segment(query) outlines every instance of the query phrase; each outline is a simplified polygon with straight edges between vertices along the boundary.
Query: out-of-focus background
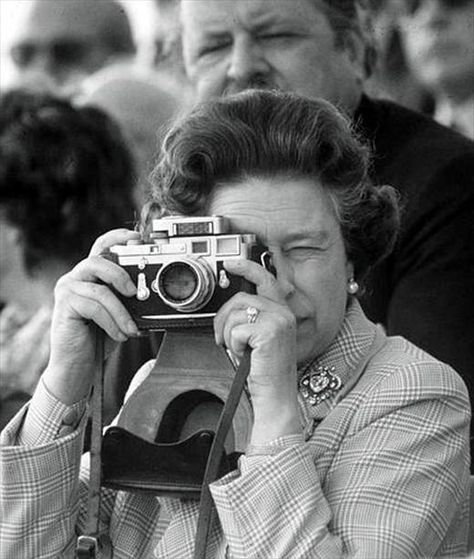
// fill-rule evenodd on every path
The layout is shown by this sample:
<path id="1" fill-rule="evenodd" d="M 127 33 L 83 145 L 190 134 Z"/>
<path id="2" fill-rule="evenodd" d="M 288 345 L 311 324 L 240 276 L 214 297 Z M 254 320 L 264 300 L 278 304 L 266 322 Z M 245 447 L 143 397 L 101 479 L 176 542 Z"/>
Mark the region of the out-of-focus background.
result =
<path id="1" fill-rule="evenodd" d="M 131 22 L 134 38 L 137 44 L 137 63 L 147 66 L 152 63 L 154 39 L 156 30 L 159 25 L 159 18 L 154 0 L 119 0 L 126 10 Z M 27 10 L 33 0 L 0 0 L 0 88 L 7 87 L 14 78 L 14 68 L 9 55 L 9 49 L 21 22 L 23 13 Z"/>

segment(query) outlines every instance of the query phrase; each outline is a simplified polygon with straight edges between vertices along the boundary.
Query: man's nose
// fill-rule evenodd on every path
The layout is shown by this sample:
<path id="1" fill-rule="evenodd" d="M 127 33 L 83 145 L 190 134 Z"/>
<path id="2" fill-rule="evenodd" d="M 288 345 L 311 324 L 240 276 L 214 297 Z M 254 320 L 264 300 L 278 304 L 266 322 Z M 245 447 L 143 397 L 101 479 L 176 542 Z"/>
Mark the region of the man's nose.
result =
<path id="1" fill-rule="evenodd" d="M 250 36 L 236 37 L 233 45 L 229 65 L 227 72 L 228 79 L 238 84 L 245 84 L 252 81 L 255 76 L 262 76 L 267 74 L 269 70 L 269 66 L 264 56 L 262 49 L 254 39 Z"/>
<path id="2" fill-rule="evenodd" d="M 58 66 L 55 60 L 53 55 L 46 49 L 39 49 L 31 59 L 27 67 L 27 70 L 33 73 L 43 74 L 55 79 L 57 75 L 58 71 Z"/>

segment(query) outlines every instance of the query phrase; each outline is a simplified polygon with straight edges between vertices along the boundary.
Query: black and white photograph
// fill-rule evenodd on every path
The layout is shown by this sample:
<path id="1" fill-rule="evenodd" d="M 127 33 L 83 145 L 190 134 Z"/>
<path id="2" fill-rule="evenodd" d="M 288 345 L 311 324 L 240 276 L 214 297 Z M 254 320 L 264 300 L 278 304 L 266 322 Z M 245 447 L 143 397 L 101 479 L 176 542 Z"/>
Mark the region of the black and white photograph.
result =
<path id="1" fill-rule="evenodd" d="M 474 559 L 474 108 L 474 0 L 0 0 L 0 559 Z"/>

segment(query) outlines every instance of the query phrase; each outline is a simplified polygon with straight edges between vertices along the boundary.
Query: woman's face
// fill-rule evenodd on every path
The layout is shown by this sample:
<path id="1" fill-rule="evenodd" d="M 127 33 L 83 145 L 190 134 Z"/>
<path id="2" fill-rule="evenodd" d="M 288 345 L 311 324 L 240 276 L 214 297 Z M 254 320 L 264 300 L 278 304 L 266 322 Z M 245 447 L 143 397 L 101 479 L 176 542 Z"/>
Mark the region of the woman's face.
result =
<path id="1" fill-rule="evenodd" d="M 229 220 L 233 232 L 256 234 L 258 238 L 272 253 L 278 281 L 286 297 L 286 301 L 297 320 L 297 343 L 298 363 L 302 363 L 322 353 L 335 338 L 344 318 L 347 299 L 347 281 L 353 274 L 353 266 L 347 259 L 340 226 L 336 218 L 330 198 L 318 182 L 308 178 L 289 178 L 285 175 L 269 178 L 251 178 L 230 184 L 224 183 L 216 189 L 210 201 L 207 213 L 226 216 Z"/>

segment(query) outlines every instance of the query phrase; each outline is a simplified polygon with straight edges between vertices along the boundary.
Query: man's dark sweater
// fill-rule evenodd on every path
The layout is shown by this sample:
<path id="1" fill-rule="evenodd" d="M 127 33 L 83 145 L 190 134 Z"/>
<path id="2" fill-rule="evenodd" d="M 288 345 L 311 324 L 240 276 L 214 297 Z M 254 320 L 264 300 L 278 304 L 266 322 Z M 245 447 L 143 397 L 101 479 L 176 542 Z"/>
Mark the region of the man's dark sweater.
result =
<path id="1" fill-rule="evenodd" d="M 371 142 L 374 154 L 373 179 L 376 184 L 391 184 L 399 191 L 403 208 L 401 231 L 396 249 L 384 263 L 375 269 L 366 283 L 367 289 L 362 301 L 365 312 L 372 320 L 383 323 L 390 335 L 402 335 L 441 360 L 450 364 L 464 377 L 474 401 L 474 307 L 472 300 L 474 285 L 474 144 L 469 140 L 423 116 L 386 101 L 372 101 L 364 97 L 355 118 L 362 135 Z"/>
<path id="2" fill-rule="evenodd" d="M 403 207 L 402 228 L 396 249 L 388 259 L 374 270 L 365 282 L 365 292 L 361 300 L 364 310 L 373 321 L 382 323 L 390 335 L 402 335 L 436 357 L 454 367 L 464 379 L 474 402 L 474 306 L 472 302 L 474 288 L 474 143 L 426 117 L 387 101 L 374 101 L 364 96 L 354 118 L 358 131 L 370 142 L 374 154 L 372 176 L 375 184 L 390 184 L 398 189 Z M 107 375 L 107 386 L 110 400 L 107 412 L 109 417 L 115 413 L 131 378 L 141 364 L 155 356 L 159 339 L 154 334 L 149 339 L 131 340 L 120 347 L 110 360 Z"/>

